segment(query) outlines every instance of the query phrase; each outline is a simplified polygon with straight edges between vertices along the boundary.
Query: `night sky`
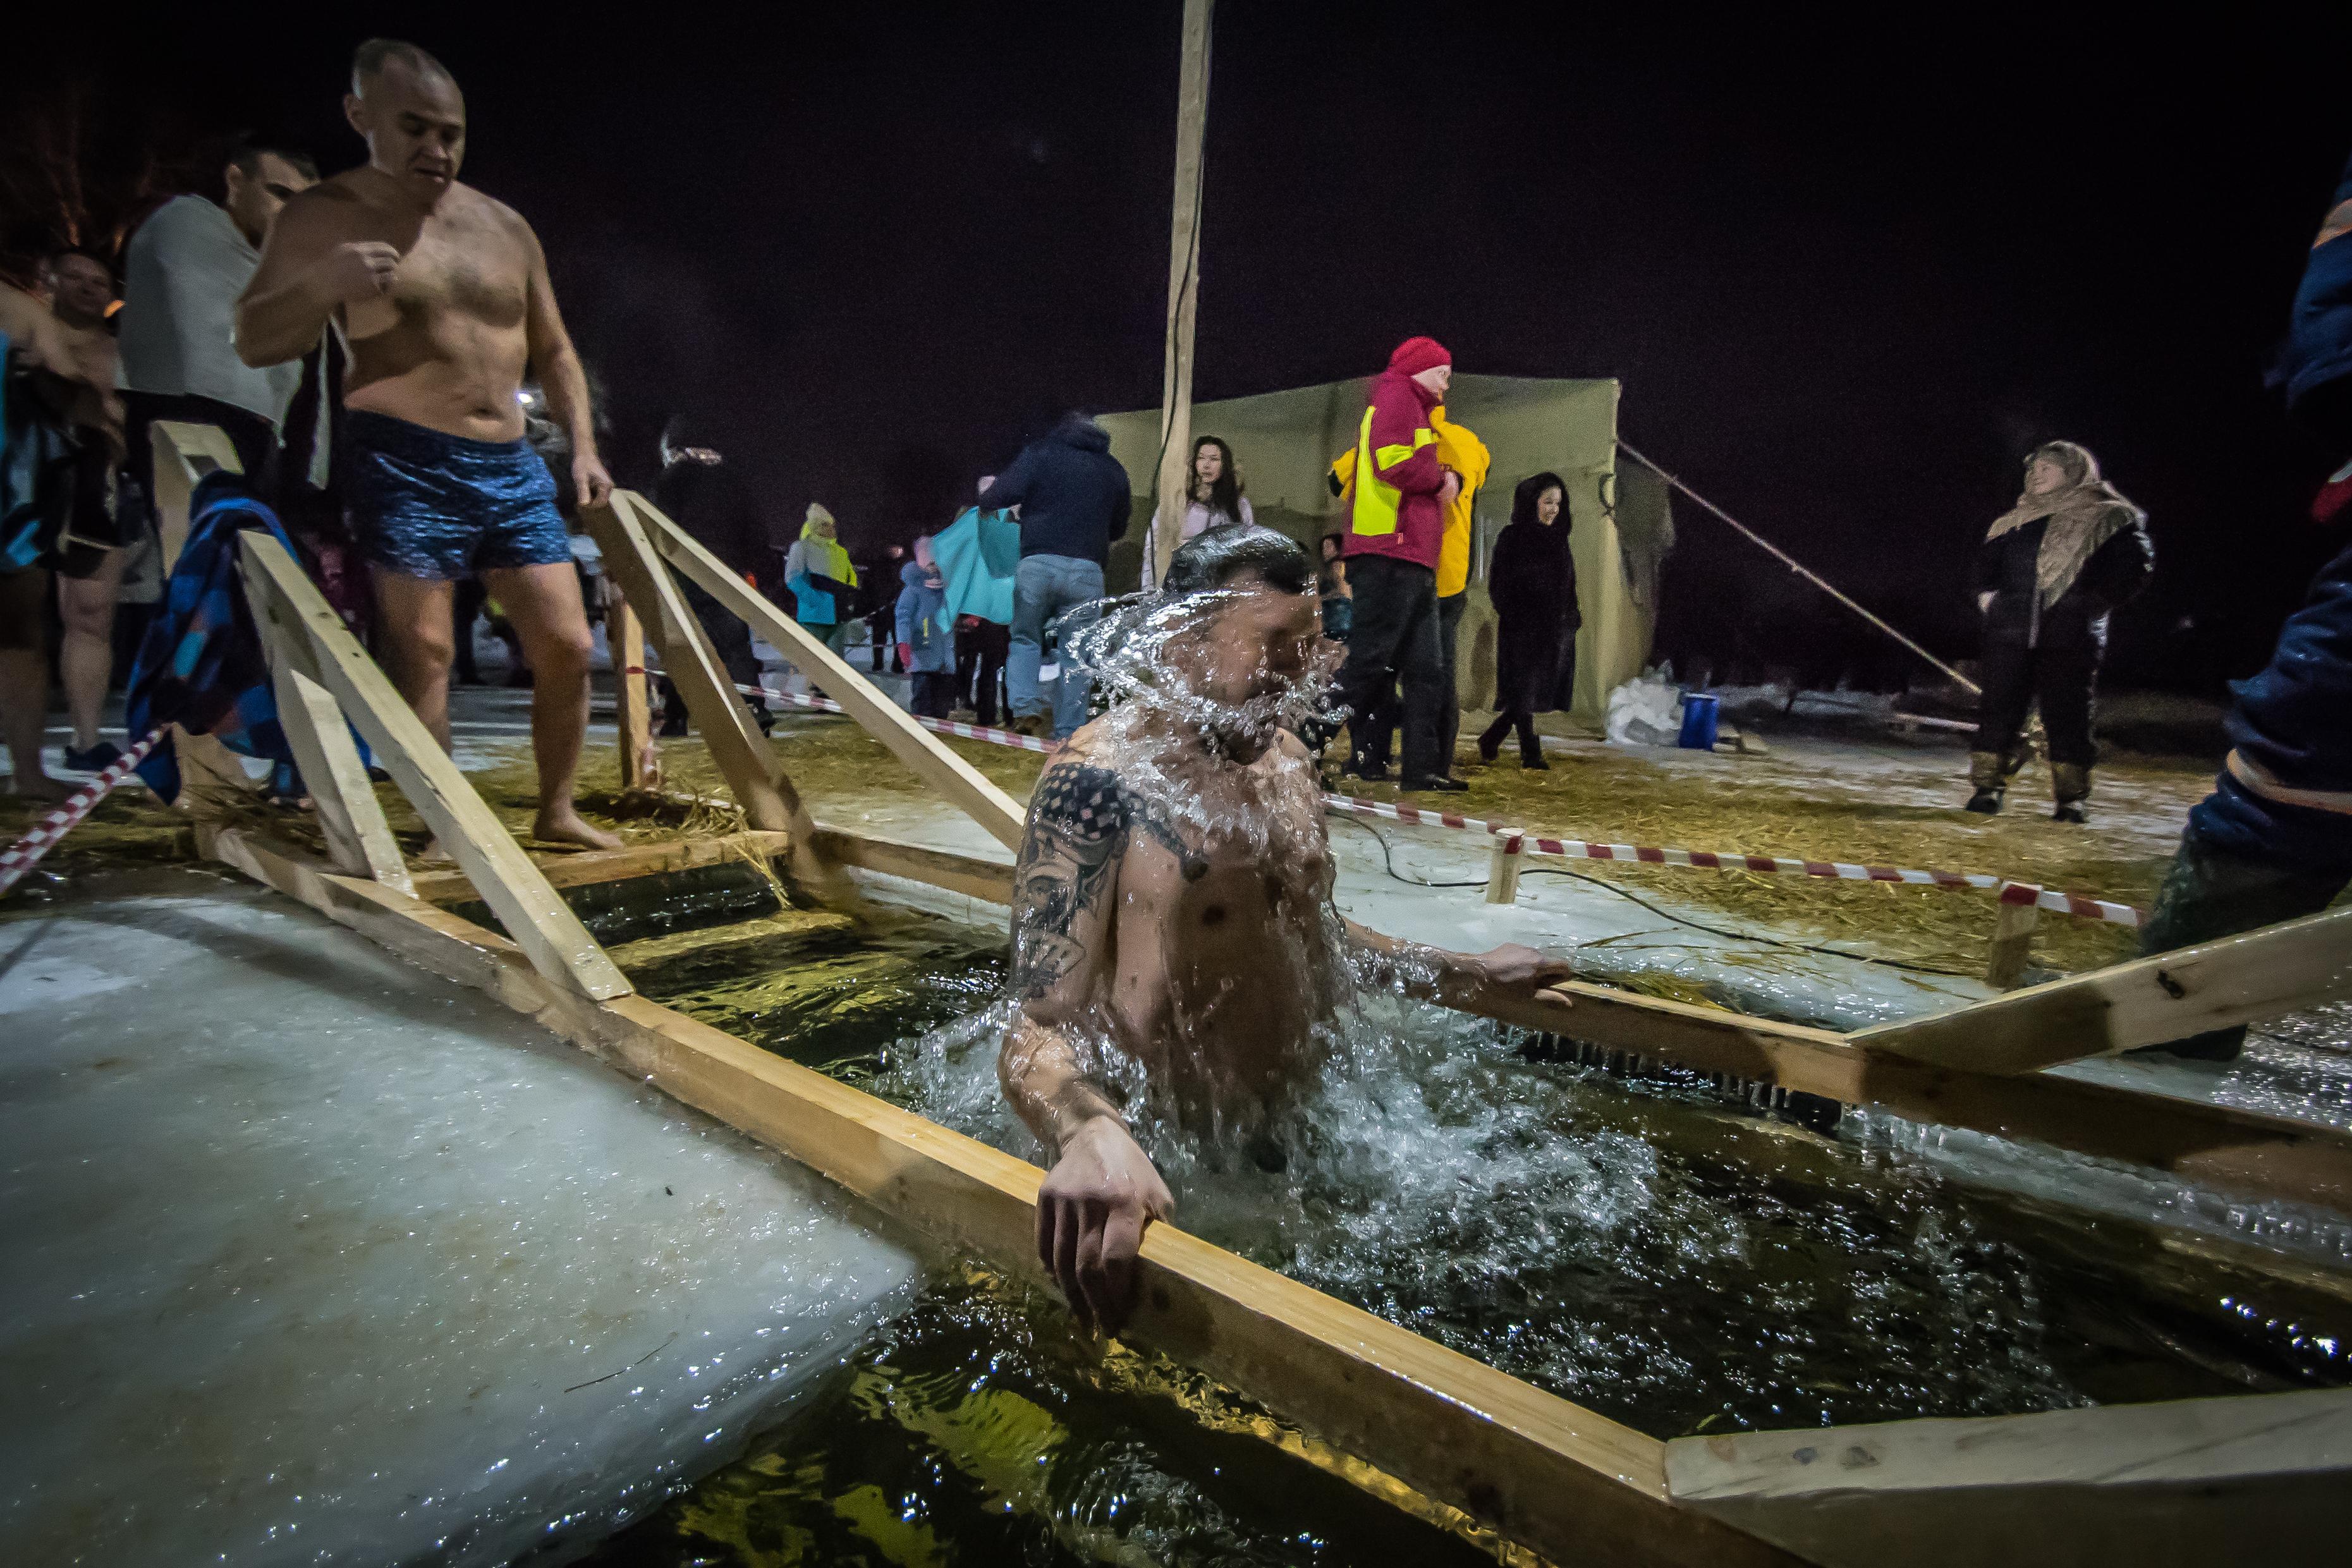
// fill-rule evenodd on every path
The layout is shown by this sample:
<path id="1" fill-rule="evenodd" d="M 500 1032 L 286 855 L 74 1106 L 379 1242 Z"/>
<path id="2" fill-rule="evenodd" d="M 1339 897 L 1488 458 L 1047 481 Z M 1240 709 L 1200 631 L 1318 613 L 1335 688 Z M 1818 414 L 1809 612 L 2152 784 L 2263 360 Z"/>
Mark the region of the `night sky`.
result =
<path id="1" fill-rule="evenodd" d="M 1624 434 L 1733 511 L 1949 654 L 1974 652 L 1964 571 L 1982 527 L 2015 496 L 2022 453 L 2053 436 L 2082 440 L 2153 518 L 2158 586 L 2119 618 L 2114 677 L 2208 690 L 2254 667 L 2330 541 L 2300 518 L 2314 467 L 2262 385 L 2303 257 L 2352 141 L 2352 7 L 2238 8 L 2217 25 L 1895 6 L 1843 24 L 1680 7 L 1316 5 L 1226 0 L 1218 16 L 1208 146 L 1197 395 L 1215 399 L 1367 372 L 1409 333 L 1437 335 L 1466 372 L 1621 378 Z M 1122 409 L 1158 402 L 1180 5 L 1079 6 L 746 8 L 251 7 L 177 33 L 99 9 L 2 67 L 7 100 L 35 84 L 87 83 L 100 171 L 240 125 L 282 131 L 338 170 L 360 156 L 337 100 L 351 45 L 371 31 L 409 37 L 444 58 L 467 89 L 473 130 L 465 177 L 519 207 L 541 233 L 572 329 L 610 393 L 609 462 L 625 483 L 649 483 L 661 421 L 684 412 L 758 479 L 778 539 L 815 497 L 837 512 L 853 549 L 941 525 L 957 496 L 1067 406 Z M 1902 671 L 1831 606 L 1685 504 L 1660 651 L 1721 659 L 1731 647 L 1814 673 Z"/>

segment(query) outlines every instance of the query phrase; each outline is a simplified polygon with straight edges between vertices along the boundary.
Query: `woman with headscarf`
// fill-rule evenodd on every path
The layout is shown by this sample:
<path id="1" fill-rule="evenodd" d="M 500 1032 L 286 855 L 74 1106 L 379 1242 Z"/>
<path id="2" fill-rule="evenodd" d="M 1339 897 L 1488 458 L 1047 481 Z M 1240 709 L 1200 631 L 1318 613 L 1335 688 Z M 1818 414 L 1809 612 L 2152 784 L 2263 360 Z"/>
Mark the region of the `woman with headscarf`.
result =
<path id="1" fill-rule="evenodd" d="M 954 696 L 954 643 L 943 578 L 929 535 L 914 540 L 913 558 L 901 570 L 902 588 L 894 611 L 899 656 L 910 677 L 910 710 L 919 716 L 947 720 L 951 715 Z"/>
<path id="2" fill-rule="evenodd" d="M 1507 734 L 1516 727 L 1523 768 L 1548 770 L 1532 716 L 1570 707 L 1575 671 L 1575 639 L 1581 623 L 1564 480 L 1547 471 L 1520 482 L 1514 494 L 1512 520 L 1496 539 L 1488 575 L 1490 596 L 1499 617 L 1496 643 L 1496 720 L 1478 739 L 1482 758 L 1493 763 Z"/>
<path id="3" fill-rule="evenodd" d="M 845 549 L 837 542 L 835 518 L 822 504 L 811 503 L 801 536 L 786 555 L 785 580 L 795 594 L 795 619 L 836 653 L 840 653 L 858 578 Z"/>
<path id="4" fill-rule="evenodd" d="M 2138 593 L 2153 571 L 2153 550 L 2143 513 L 2102 479 L 2095 457 L 2080 444 L 2060 441 L 2039 446 L 2027 459 L 2024 491 L 2017 505 L 1992 523 L 1979 551 L 1975 582 L 1985 627 L 1980 674 L 1982 688 L 1976 747 L 1971 755 L 1969 810 L 1990 815 L 2001 810 L 2011 757 L 2036 696 L 2047 733 L 2057 822 L 2084 823 L 2095 749 L 2092 739 L 2094 695 L 2111 612 Z"/>
<path id="5" fill-rule="evenodd" d="M 1203 435 L 1194 443 L 1188 501 L 1174 548 L 1179 548 L 1212 527 L 1255 523 L 1251 506 L 1244 493 L 1244 484 L 1227 442 L 1214 435 Z M 1149 591 L 1156 585 L 1156 544 L 1160 537 L 1160 517 L 1156 510 L 1146 540 L 1142 570 L 1142 587 Z"/>

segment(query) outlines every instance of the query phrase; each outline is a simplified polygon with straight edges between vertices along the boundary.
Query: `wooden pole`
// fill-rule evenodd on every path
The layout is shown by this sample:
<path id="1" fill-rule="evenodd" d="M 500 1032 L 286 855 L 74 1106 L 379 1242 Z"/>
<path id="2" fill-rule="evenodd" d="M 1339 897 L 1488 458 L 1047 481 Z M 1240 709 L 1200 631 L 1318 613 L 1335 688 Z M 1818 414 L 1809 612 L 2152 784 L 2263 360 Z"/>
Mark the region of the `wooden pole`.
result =
<path id="1" fill-rule="evenodd" d="M 1524 849 L 1524 834 L 1517 828 L 1503 828 L 1494 832 L 1490 852 L 1490 873 L 1486 897 L 1488 904 L 1515 904 Z"/>
<path id="2" fill-rule="evenodd" d="M 1199 273 L 1203 141 L 1208 88 L 1211 21 L 1214 0 L 1185 0 L 1181 38 L 1168 320 L 1165 346 L 1160 450 L 1155 488 L 1158 525 L 1150 542 L 1153 581 L 1161 580 L 1178 542 L 1191 484 L 1192 371 Z"/>
<path id="3" fill-rule="evenodd" d="M 2014 883 L 2003 883 L 2000 891 L 1985 977 L 1987 983 L 2001 990 L 2015 989 L 2027 966 L 2040 911 L 2033 896 L 2041 890 Z M 2022 895 L 2012 901 L 2012 888 Z"/>
<path id="4" fill-rule="evenodd" d="M 623 788 L 632 791 L 656 789 L 659 787 L 658 768 L 647 768 L 651 735 L 647 678 L 645 663 L 645 639 L 641 624 L 625 592 L 615 594 L 607 614 L 607 642 L 616 679 L 616 710 L 620 773 Z"/>

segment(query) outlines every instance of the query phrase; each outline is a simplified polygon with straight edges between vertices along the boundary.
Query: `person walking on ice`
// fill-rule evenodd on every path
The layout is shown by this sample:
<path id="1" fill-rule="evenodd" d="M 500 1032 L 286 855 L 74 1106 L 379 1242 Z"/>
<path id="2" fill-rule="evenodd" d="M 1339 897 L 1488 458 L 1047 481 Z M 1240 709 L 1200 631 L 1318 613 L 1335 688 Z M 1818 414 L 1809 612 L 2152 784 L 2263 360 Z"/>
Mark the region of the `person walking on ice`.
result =
<path id="1" fill-rule="evenodd" d="M 352 345 L 346 399 L 345 486 L 352 527 L 373 567 L 379 621 L 394 685 L 437 740 L 448 746 L 454 584 L 477 572 L 513 624 L 533 674 L 532 733 L 540 793 L 533 837 L 588 848 L 614 849 L 620 841 L 580 817 L 572 789 L 587 720 L 592 640 L 553 478 L 525 439 L 520 389 L 528 371 L 544 386 L 550 413 L 570 439 L 572 476 L 583 509 L 604 505 L 613 484 L 598 453 L 585 372 L 562 322 L 543 253 L 530 226 L 509 207 L 457 180 L 467 146 L 466 102 L 448 69 L 415 45 L 377 37 L 358 47 L 344 113 L 369 148 L 367 162 L 291 196 L 278 214 L 235 313 L 237 355 L 257 369 L 301 358 L 337 318 Z"/>

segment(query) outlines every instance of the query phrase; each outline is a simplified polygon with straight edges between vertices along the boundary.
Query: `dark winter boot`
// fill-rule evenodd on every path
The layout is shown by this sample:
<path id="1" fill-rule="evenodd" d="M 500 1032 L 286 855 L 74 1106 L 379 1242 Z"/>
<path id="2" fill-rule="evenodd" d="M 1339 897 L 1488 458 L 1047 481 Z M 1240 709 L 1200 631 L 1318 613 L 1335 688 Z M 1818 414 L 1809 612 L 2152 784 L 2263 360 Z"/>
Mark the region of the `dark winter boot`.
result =
<path id="1" fill-rule="evenodd" d="M 1969 778 L 1974 792 L 1964 807 L 1969 812 L 1990 815 L 1999 813 L 2002 808 L 2005 791 L 2004 759 L 2000 753 L 1978 751 L 1970 754 Z"/>
<path id="2" fill-rule="evenodd" d="M 2079 825 L 2087 824 L 2086 800 L 2091 789 L 2091 770 L 2087 766 L 2061 763 L 2053 764 L 2054 806 L 2051 820 L 2059 822 Z"/>

